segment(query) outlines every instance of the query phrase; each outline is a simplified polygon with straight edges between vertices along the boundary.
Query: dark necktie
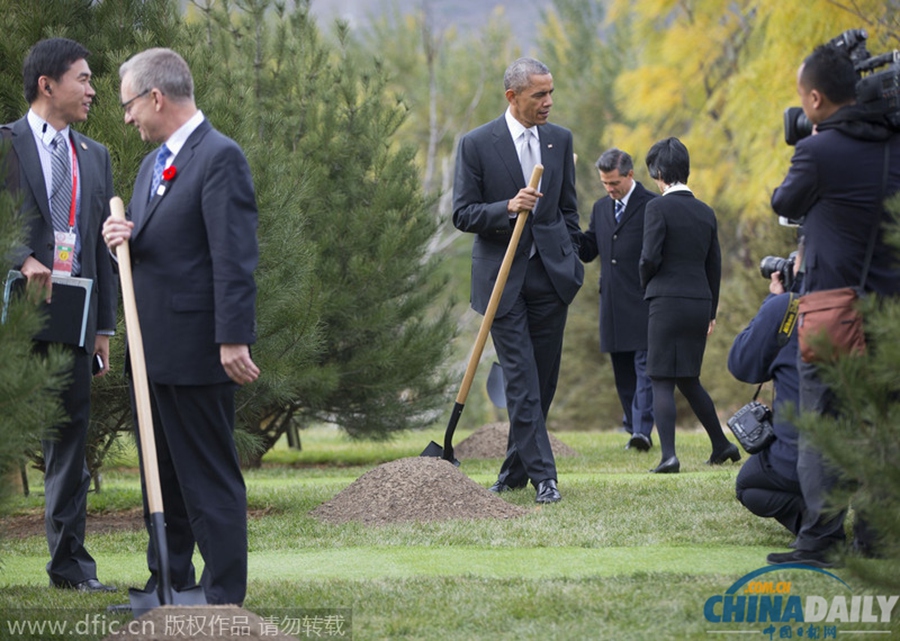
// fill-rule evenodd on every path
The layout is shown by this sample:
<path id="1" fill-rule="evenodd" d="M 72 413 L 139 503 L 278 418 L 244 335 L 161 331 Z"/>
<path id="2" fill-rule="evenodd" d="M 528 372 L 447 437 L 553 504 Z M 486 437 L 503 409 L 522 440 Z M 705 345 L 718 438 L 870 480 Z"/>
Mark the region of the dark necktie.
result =
<path id="1" fill-rule="evenodd" d="M 625 208 L 624 202 L 616 200 L 615 203 L 615 218 L 617 223 L 620 222 L 622 214 Z"/>

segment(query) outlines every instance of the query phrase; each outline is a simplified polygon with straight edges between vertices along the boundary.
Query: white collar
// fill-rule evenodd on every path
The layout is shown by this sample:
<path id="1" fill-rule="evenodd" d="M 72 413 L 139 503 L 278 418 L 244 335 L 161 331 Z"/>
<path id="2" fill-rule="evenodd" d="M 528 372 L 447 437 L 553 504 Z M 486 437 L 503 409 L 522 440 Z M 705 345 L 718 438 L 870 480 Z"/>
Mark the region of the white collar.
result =
<path id="1" fill-rule="evenodd" d="M 505 118 L 508 129 L 514 142 L 518 143 L 518 140 L 523 133 L 527 130 L 532 131 L 537 139 L 540 140 L 537 126 L 527 128 L 512 115 L 509 106 L 505 113 Z"/>
<path id="2" fill-rule="evenodd" d="M 627 206 L 628 202 L 635 189 L 637 184 L 637 180 L 632 180 L 632 185 L 630 189 L 626 195 L 619 201 L 623 203 L 623 211 Z"/>
<path id="3" fill-rule="evenodd" d="M 47 148 L 51 148 L 51 144 L 57 133 L 63 134 L 64 138 L 69 139 L 69 131 L 70 127 L 68 125 L 58 132 L 51 125 L 38 115 L 31 109 L 27 113 L 27 120 L 37 140 L 40 140 Z"/>
<path id="4" fill-rule="evenodd" d="M 662 193 L 662 195 L 666 195 L 673 192 L 679 192 L 681 191 L 685 192 L 692 193 L 685 183 L 677 182 L 670 185 L 668 185 Z"/>
<path id="5" fill-rule="evenodd" d="M 197 112 L 168 138 L 164 143 L 171 153 L 168 159 L 170 163 L 177 155 L 186 142 L 190 135 L 202 124 L 204 117 L 203 112 L 197 109 Z"/>

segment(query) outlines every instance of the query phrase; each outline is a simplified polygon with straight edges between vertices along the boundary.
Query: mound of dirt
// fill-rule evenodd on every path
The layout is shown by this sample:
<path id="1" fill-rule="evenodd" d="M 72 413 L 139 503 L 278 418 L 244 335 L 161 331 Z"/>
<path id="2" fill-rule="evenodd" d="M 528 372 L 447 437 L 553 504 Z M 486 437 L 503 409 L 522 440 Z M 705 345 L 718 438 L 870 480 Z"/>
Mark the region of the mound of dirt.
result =
<path id="1" fill-rule="evenodd" d="M 512 518 L 528 513 L 525 509 L 507 502 L 473 481 L 449 462 L 439 458 L 425 457 L 409 457 L 383 464 L 366 473 L 330 500 L 318 506 L 309 514 L 322 521 L 334 524 L 356 521 L 373 525 L 382 525 L 401 522 L 436 521 L 454 519 Z"/>
<path id="2" fill-rule="evenodd" d="M 454 455 L 458 460 L 471 459 L 500 458 L 505 457 L 507 449 L 509 425 L 508 421 L 486 424 L 454 447 Z M 550 432 L 549 439 L 554 456 L 579 456 L 578 452 L 565 444 Z"/>
<path id="3" fill-rule="evenodd" d="M 132 621 L 123 622 L 115 634 L 105 637 L 103 641 L 120 641 L 125 638 L 131 641 L 162 641 L 180 639 L 240 639 L 244 641 L 295 641 L 300 637 L 283 632 L 288 629 L 297 636 L 303 633 L 295 622 L 272 617 L 264 619 L 254 613 L 237 606 L 215 605 L 200 606 L 159 606 Z M 337 625 L 337 621 L 331 620 L 330 625 Z M 348 634 L 349 630 L 344 629 L 344 634 Z"/>

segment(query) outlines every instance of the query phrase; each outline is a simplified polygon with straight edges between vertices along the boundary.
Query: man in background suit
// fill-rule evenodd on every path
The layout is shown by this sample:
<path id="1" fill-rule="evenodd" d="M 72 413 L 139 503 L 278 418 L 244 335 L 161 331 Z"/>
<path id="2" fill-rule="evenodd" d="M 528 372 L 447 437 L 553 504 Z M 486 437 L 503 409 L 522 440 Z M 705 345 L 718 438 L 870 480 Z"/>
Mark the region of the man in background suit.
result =
<path id="1" fill-rule="evenodd" d="M 492 491 L 498 492 L 525 487 L 530 479 L 537 491 L 537 503 L 558 502 L 557 473 L 545 421 L 556 389 L 568 307 L 582 283 L 584 269 L 577 257 L 579 226 L 576 197 L 572 132 L 547 122 L 552 102 L 553 80 L 548 68 L 537 60 L 522 57 L 511 64 L 504 75 L 505 96 L 509 104 L 506 114 L 464 135 L 459 144 L 454 185 L 453 220 L 458 230 L 474 233 L 471 302 L 474 310 L 484 315 L 519 212 L 530 211 L 490 332 L 507 382 L 506 392 L 510 426 L 507 455 Z M 538 190 L 526 186 L 536 162 L 545 166 Z"/>
<path id="2" fill-rule="evenodd" d="M 644 206 L 655 196 L 634 180 L 633 161 L 628 153 L 612 147 L 603 153 L 596 163 L 602 183 L 608 194 L 594 203 L 588 231 L 582 235 L 579 254 L 582 261 L 590 262 L 599 255 L 601 263 L 599 315 L 600 351 L 610 354 L 618 394 L 624 415 L 624 425 L 630 436 L 626 448 L 647 451 L 652 447 L 651 435 L 653 423 L 651 382 L 646 373 L 648 316 L 649 304 L 644 299 L 640 281 L 639 264 L 644 232 Z"/>
<path id="3" fill-rule="evenodd" d="M 249 345 L 256 341 L 254 271 L 258 262 L 256 201 L 248 162 L 237 144 L 214 129 L 194 103 L 192 75 L 184 59 L 169 49 L 148 49 L 121 65 L 121 96 L 126 122 L 136 125 L 144 141 L 164 144 L 145 158 L 138 173 L 126 221 L 107 220 L 103 233 L 110 250 L 130 239 L 135 295 L 142 331 L 161 480 L 172 584 L 176 591 L 195 584 L 192 556 L 195 542 L 206 564 L 200 581 L 209 604 L 242 604 L 246 593 L 247 573 L 246 491 L 233 438 L 236 387 L 256 380 L 260 372 L 250 355 Z M 148 547 L 149 591 L 156 588 L 158 567 L 153 543 Z"/>
<path id="4" fill-rule="evenodd" d="M 86 121 L 95 92 L 91 85 L 91 72 L 86 59 L 90 52 L 76 42 L 59 37 L 40 41 L 30 49 L 23 66 L 24 92 L 30 108 L 26 116 L 4 128 L 4 138 L 11 137 L 11 167 L 19 168 L 6 176 L 7 185 L 22 201 L 21 207 L 26 223 L 26 244 L 13 250 L 13 264 L 26 277 L 28 290 L 51 303 L 53 294 L 51 277 L 57 245 L 55 233 L 75 233 L 75 250 L 70 275 L 92 280 L 84 346 L 58 344 L 72 359 L 69 384 L 61 393 L 62 405 L 69 421 L 55 427 L 42 441 L 45 470 L 45 527 L 51 558 L 47 566 L 51 586 L 90 592 L 115 591 L 97 580 L 96 563 L 84 546 L 87 499 L 90 480 L 85 454 L 90 411 L 92 363 L 99 356 L 97 376 L 104 376 L 108 370 L 110 337 L 116 326 L 116 285 L 109 256 L 100 238 L 101 223 L 109 214 L 109 200 L 114 191 L 109 153 L 105 147 L 71 129 L 70 124 Z M 63 158 L 60 172 L 53 172 L 54 151 Z M 36 340 L 35 351 L 45 354 L 50 344 Z M 51 212 L 64 212 L 61 219 Z"/>

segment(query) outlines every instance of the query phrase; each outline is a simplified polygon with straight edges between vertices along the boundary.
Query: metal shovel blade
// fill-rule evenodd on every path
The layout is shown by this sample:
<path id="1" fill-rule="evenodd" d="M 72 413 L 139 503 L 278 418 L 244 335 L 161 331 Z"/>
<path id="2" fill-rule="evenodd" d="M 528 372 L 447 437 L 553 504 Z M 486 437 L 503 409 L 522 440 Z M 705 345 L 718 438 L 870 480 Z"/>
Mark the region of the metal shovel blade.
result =
<path id="1" fill-rule="evenodd" d="M 165 520 L 163 512 L 154 512 L 150 514 L 151 538 L 156 550 L 157 562 L 159 566 L 159 574 L 156 589 L 150 590 L 129 589 L 129 598 L 134 619 L 149 611 L 163 605 L 195 606 L 208 604 L 202 586 L 197 585 L 179 590 L 174 589 L 171 582 L 168 551 L 165 535 Z"/>
<path id="2" fill-rule="evenodd" d="M 431 441 L 423 451 L 420 456 L 427 457 L 443 457 L 443 449 L 440 445 L 433 441 Z"/>
<path id="3" fill-rule="evenodd" d="M 455 430 L 463 409 L 463 405 L 457 401 L 453 410 L 445 432 L 444 443 L 444 447 L 442 447 L 435 442 L 431 441 L 420 456 L 425 457 L 439 457 L 447 461 L 458 467 L 460 463 L 454 456 L 452 441 Z"/>
<path id="4" fill-rule="evenodd" d="M 208 605 L 202 586 L 197 585 L 178 591 L 170 588 L 164 598 L 160 599 L 160 592 L 165 592 L 160 584 L 158 590 L 146 591 L 133 588 L 129 588 L 129 599 L 133 616 L 137 618 L 150 611 L 163 605 L 192 606 L 201 606 Z"/>
<path id="5" fill-rule="evenodd" d="M 493 362 L 487 380 L 486 387 L 489 398 L 494 405 L 501 410 L 507 408 L 506 389 L 506 384 L 502 368 L 498 362 Z"/>

